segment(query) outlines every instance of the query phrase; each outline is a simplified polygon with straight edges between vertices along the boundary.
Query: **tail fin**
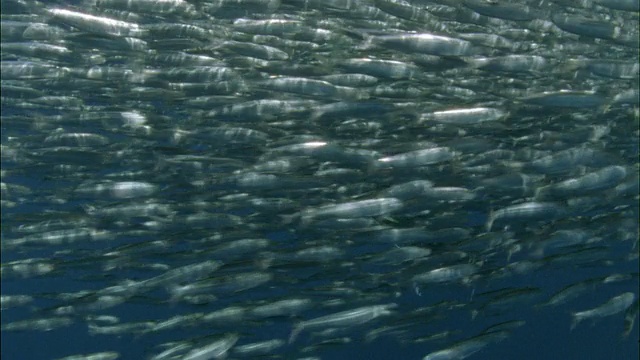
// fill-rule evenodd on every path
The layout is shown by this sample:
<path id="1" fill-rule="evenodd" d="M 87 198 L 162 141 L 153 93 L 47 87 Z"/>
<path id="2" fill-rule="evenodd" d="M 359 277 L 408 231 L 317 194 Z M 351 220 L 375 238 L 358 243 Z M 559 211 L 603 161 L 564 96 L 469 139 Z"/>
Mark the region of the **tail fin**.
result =
<path id="1" fill-rule="evenodd" d="M 576 326 L 583 320 L 584 320 L 584 315 L 580 312 L 575 312 L 577 313 L 572 313 L 572 322 L 570 330 L 573 331 Z"/>
<path id="2" fill-rule="evenodd" d="M 356 39 L 363 40 L 367 40 L 372 37 L 369 34 L 362 30 L 353 28 L 340 27 L 339 29 L 342 34 L 349 37 Z"/>
<path id="3" fill-rule="evenodd" d="M 83 204 L 81 205 L 85 212 L 89 215 L 95 215 L 97 211 L 97 208 L 94 206 L 87 204 Z"/>
<path id="4" fill-rule="evenodd" d="M 296 325 L 298 326 L 294 327 L 291 333 L 289 338 L 288 343 L 291 344 L 295 341 L 297 337 L 300 333 L 302 331 L 303 327 L 302 325 Z"/>
<path id="5" fill-rule="evenodd" d="M 495 211 L 491 210 L 486 224 L 486 231 L 489 232 L 491 231 L 493 224 L 495 220 L 494 216 L 494 212 Z"/>
<path id="6" fill-rule="evenodd" d="M 373 36 L 363 32 L 360 33 L 360 35 L 363 40 L 361 44 L 358 45 L 354 48 L 357 50 L 368 50 L 374 47 L 375 47 L 374 40 L 375 39 Z"/>
<path id="7" fill-rule="evenodd" d="M 588 64 L 588 60 L 583 58 L 579 58 L 577 59 L 570 59 L 558 65 L 560 69 L 560 72 L 566 73 L 575 72 L 585 68 Z"/>
<path id="8" fill-rule="evenodd" d="M 552 193 L 552 189 L 549 184 L 548 186 L 539 187 L 535 189 L 534 194 L 534 199 L 537 200 L 542 200 L 549 199 Z"/>

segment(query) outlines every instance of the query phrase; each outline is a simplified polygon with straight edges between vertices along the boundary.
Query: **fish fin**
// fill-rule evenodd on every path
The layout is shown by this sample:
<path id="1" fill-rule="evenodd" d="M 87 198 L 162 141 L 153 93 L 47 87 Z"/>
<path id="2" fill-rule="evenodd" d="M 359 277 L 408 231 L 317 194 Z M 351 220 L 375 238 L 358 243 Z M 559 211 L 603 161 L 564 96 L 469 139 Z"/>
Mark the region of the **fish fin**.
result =
<path id="1" fill-rule="evenodd" d="M 536 188 L 533 195 L 533 199 L 535 200 L 539 200 L 543 197 L 541 195 L 543 187 L 539 187 L 537 188 Z"/>
<path id="2" fill-rule="evenodd" d="M 97 210 L 97 209 L 95 206 L 87 204 L 83 204 L 81 205 L 85 212 L 89 215 L 95 215 Z"/>
<path id="3" fill-rule="evenodd" d="M 340 33 L 348 37 L 353 38 L 359 40 L 369 40 L 372 36 L 365 32 L 365 31 L 358 29 L 354 29 L 343 27 L 339 27 Z"/>
<path id="4" fill-rule="evenodd" d="M 420 289 L 418 284 L 414 282 L 413 285 L 414 292 L 417 294 L 415 295 L 422 296 Z"/>
<path id="5" fill-rule="evenodd" d="M 583 320 L 583 316 L 579 313 L 572 313 L 572 323 L 570 329 L 570 331 L 573 331 L 578 324 Z"/>
<path id="6" fill-rule="evenodd" d="M 303 327 L 300 323 L 299 325 L 297 325 L 293 328 L 288 340 L 288 343 L 291 344 L 295 341 L 297 337 L 303 329 Z"/>
<path id="7" fill-rule="evenodd" d="M 362 33 L 362 37 L 363 39 L 362 43 L 356 46 L 355 49 L 358 50 L 368 50 L 374 47 L 375 47 L 374 41 L 374 37 L 371 35 L 364 33 Z"/>
<path id="8" fill-rule="evenodd" d="M 488 217 L 486 225 L 486 231 L 489 232 L 491 231 L 493 224 L 495 220 L 494 216 L 494 212 L 495 211 L 491 210 Z"/>

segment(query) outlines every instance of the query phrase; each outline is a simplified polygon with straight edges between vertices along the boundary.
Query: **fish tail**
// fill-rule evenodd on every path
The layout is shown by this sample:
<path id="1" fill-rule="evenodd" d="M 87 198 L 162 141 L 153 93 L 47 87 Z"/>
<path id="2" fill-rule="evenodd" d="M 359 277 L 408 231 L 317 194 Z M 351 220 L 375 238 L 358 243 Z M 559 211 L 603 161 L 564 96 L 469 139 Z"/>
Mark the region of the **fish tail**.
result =
<path id="1" fill-rule="evenodd" d="M 209 40 L 207 41 L 209 41 L 207 45 L 208 45 L 209 48 L 212 48 L 216 50 L 223 49 L 221 48 L 225 45 L 224 42 L 226 41 L 219 38 L 214 38 Z"/>
<path id="2" fill-rule="evenodd" d="M 372 36 L 362 30 L 343 27 L 340 27 L 340 33 L 351 38 L 362 40 L 366 40 L 372 37 Z"/>
<path id="3" fill-rule="evenodd" d="M 297 325 L 299 326 L 294 327 L 289 337 L 288 343 L 291 344 L 295 341 L 297 337 L 303 329 L 301 325 Z"/>
<path id="4" fill-rule="evenodd" d="M 356 50 L 367 50 L 372 48 L 375 46 L 374 41 L 374 37 L 371 35 L 365 33 L 361 33 L 363 39 L 362 43 L 357 46 L 356 45 Z"/>
<path id="5" fill-rule="evenodd" d="M 491 231 L 493 224 L 495 220 L 494 216 L 494 212 L 495 211 L 491 210 L 486 224 L 486 231 L 489 232 Z"/>
<path id="6" fill-rule="evenodd" d="M 573 331 L 576 326 L 584 319 L 583 315 L 580 313 L 572 313 L 572 322 L 570 330 Z"/>
<path id="7" fill-rule="evenodd" d="M 549 196 L 553 194 L 552 188 L 550 191 L 550 188 L 546 186 L 542 186 L 544 187 L 539 187 L 535 189 L 534 194 L 534 199 L 537 200 L 543 200 L 548 199 L 551 197 Z"/>
<path id="8" fill-rule="evenodd" d="M 85 212 L 89 215 L 95 215 L 97 211 L 97 208 L 94 206 L 87 204 L 83 204 L 81 205 Z"/>
<path id="9" fill-rule="evenodd" d="M 584 69 L 587 65 L 587 60 L 583 59 L 569 59 L 569 60 L 563 63 L 564 64 L 559 64 L 560 70 L 560 72 L 564 73 L 568 73 L 575 72 L 579 70 Z"/>
<path id="10" fill-rule="evenodd" d="M 539 187 L 535 189 L 533 198 L 536 200 L 540 200 L 542 198 L 543 188 L 544 187 Z"/>
<path id="11" fill-rule="evenodd" d="M 325 113 L 326 112 L 321 109 L 313 109 L 309 118 L 310 121 L 316 121 L 321 118 Z"/>

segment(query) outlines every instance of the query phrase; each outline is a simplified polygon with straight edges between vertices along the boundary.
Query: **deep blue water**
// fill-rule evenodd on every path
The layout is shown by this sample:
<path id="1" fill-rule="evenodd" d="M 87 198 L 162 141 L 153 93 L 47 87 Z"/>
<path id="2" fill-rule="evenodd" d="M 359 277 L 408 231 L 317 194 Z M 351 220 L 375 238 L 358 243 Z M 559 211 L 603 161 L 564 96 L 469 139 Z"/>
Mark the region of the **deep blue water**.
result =
<path id="1" fill-rule="evenodd" d="M 348 330 L 345 335 L 352 337 L 352 342 L 345 344 L 323 345 L 319 357 L 325 359 L 420 359 L 428 353 L 448 347 L 456 339 L 463 339 L 484 330 L 488 324 L 498 324 L 503 321 L 522 320 L 527 324 L 514 330 L 507 339 L 487 346 L 470 358 L 475 359 L 637 359 L 639 352 L 639 335 L 637 322 L 628 337 L 622 337 L 624 313 L 610 316 L 594 322 L 586 320 L 571 331 L 571 312 L 595 308 L 617 294 L 638 289 L 638 260 L 624 261 L 637 250 L 631 241 L 608 244 L 610 261 L 605 267 L 598 264 L 574 267 L 570 264 L 553 269 L 542 269 L 532 273 L 470 286 L 458 285 L 438 285 L 422 288 L 420 297 L 409 284 L 400 290 L 400 295 L 393 300 L 399 304 L 398 312 L 448 300 L 456 299 L 471 306 L 479 297 L 473 295 L 481 290 L 528 286 L 544 289 L 538 304 L 565 286 L 589 279 L 616 274 L 634 274 L 631 280 L 601 286 L 595 291 L 556 307 L 534 308 L 536 302 L 509 306 L 504 315 L 484 318 L 481 313 L 474 321 L 467 309 L 447 314 L 445 319 L 434 320 L 426 316 L 419 335 L 427 336 L 445 331 L 455 332 L 449 338 L 417 344 L 401 343 L 392 336 L 384 336 L 371 342 L 364 341 L 365 332 L 376 326 L 370 324 Z M 154 334 L 89 335 L 86 323 L 79 319 L 71 326 L 46 332 L 38 331 L 2 332 L 1 342 L 3 359 L 54 359 L 75 354 L 88 354 L 103 351 L 115 351 L 120 353 L 122 359 L 144 359 L 158 352 L 157 344 L 181 339 L 197 338 L 210 333 L 218 333 L 216 326 L 179 329 Z M 208 312 L 245 301 L 257 300 L 271 296 L 296 294 L 296 285 L 287 288 L 251 289 L 229 299 L 220 298 L 216 303 L 198 306 L 151 301 L 144 297 L 132 299 L 106 312 L 128 322 L 163 319 L 195 312 Z M 80 266 L 77 270 L 67 270 L 60 276 L 56 274 L 35 278 L 2 280 L 2 294 L 52 294 L 85 290 L 98 290 L 110 284 L 108 279 L 101 279 L 99 273 L 88 274 Z M 297 320 L 292 319 L 278 319 L 265 325 L 256 323 L 236 324 L 242 328 L 249 327 L 255 336 L 252 340 L 287 339 Z M 46 309 L 55 305 L 56 301 L 38 299 L 30 305 L 2 311 L 2 324 L 37 316 L 38 310 L 32 313 L 31 308 Z M 284 358 L 294 358 L 290 350 L 311 344 L 308 333 L 302 333 L 295 343 L 276 350 Z M 119 272 L 121 278 L 146 277 L 145 272 Z M 304 312 L 304 320 L 327 314 L 317 309 Z M 18 254 L 2 253 L 2 264 L 22 257 Z M 94 246 L 84 244 L 80 247 L 84 251 L 104 249 L 105 245 L 98 243 Z M 292 239 L 285 233 L 271 233 L 273 241 Z M 29 251 L 29 256 L 35 257 L 48 256 L 46 249 Z M 110 245 L 122 245 L 128 243 L 126 238 L 113 240 Z M 312 284 L 299 284 L 301 290 Z M 36 208 L 30 208 L 24 213 L 35 212 Z M 3 210 L 4 217 L 12 210 Z M 160 292 L 156 298 L 163 298 Z"/>

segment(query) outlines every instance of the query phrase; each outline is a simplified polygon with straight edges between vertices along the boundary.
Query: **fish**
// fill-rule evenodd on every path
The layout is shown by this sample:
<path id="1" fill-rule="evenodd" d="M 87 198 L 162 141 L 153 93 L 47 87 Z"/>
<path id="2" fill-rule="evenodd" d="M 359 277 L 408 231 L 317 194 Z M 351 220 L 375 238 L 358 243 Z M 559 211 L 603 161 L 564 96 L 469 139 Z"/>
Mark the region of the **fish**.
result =
<path id="1" fill-rule="evenodd" d="M 324 328 L 339 327 L 346 327 L 358 325 L 371 321 L 379 317 L 391 315 L 392 313 L 391 309 L 397 307 L 397 304 L 391 304 L 367 306 L 365 307 L 348 310 L 332 314 L 309 320 L 304 321 L 297 325 L 292 332 L 289 339 L 289 343 L 294 342 L 299 333 L 303 330 L 315 330 Z"/>
<path id="2" fill-rule="evenodd" d="M 572 315 L 573 320 L 572 325 L 572 329 L 581 322 L 587 319 L 594 319 L 614 315 L 624 311 L 630 307 L 636 298 L 635 293 L 627 292 L 612 298 L 605 303 L 593 309 L 575 312 Z"/>
<path id="3" fill-rule="evenodd" d="M 468 357 L 479 351 L 492 342 L 498 342 L 508 337 L 508 332 L 495 331 L 497 332 L 490 332 L 486 334 L 482 334 L 473 338 L 466 340 L 460 342 L 450 348 L 445 349 L 433 352 L 423 357 L 423 360 L 435 360 L 458 359 L 463 359 Z"/>
<path id="4" fill-rule="evenodd" d="M 465 56 L 474 54 L 475 50 L 470 42 L 461 39 L 428 33 L 408 33 L 402 34 L 381 35 L 370 37 L 364 47 L 377 46 L 397 50 L 408 53 L 413 53 L 443 56 Z"/>
<path id="5" fill-rule="evenodd" d="M 528 202 L 520 204 L 508 206 L 497 210 L 491 213 L 488 219 L 486 226 L 487 230 L 490 231 L 496 222 L 503 223 L 520 223 L 532 221 L 552 221 L 562 217 L 568 212 L 561 204 L 550 202 Z"/>
<path id="6" fill-rule="evenodd" d="M 569 336 L 575 345 L 563 356 L 583 359 L 587 343 L 604 353 L 616 341 L 616 357 L 637 359 L 639 169 L 638 0 L 517 0 L 506 2 L 475 0 L 86 0 L 62 1 L 3 0 L 0 18 L 0 98 L 1 292 L 3 355 L 24 358 L 94 359 L 310 358 L 423 358 L 427 359 L 559 357 L 557 348 L 545 346 L 551 333 Z M 25 336 L 40 344 L 67 337 L 84 348 L 27 346 Z"/>

